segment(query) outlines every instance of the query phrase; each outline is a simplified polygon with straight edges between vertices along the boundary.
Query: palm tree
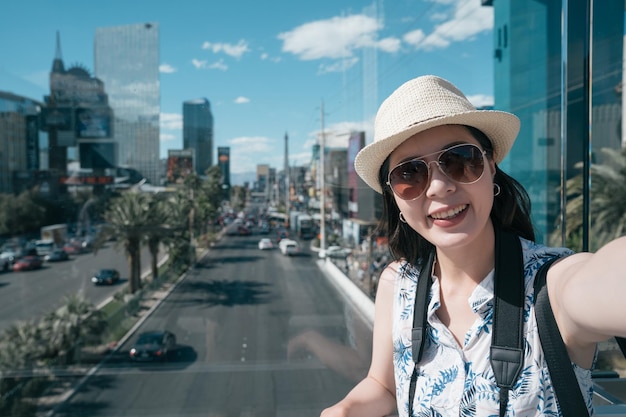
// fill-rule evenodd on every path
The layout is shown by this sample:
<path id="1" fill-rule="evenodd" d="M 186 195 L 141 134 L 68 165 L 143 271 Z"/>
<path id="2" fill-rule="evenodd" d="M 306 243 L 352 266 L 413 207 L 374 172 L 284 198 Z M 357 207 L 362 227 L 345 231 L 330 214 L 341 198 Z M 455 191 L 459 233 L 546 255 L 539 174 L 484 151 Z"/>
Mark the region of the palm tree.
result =
<path id="1" fill-rule="evenodd" d="M 67 363 L 71 363 L 83 345 L 90 340 L 98 340 L 106 326 L 103 313 L 92 304 L 79 295 L 72 295 L 65 298 L 65 304 L 59 309 L 45 316 L 40 324 L 47 341 L 47 349 L 46 356 L 50 358 L 58 358 Z"/>
<path id="2" fill-rule="evenodd" d="M 590 224 L 589 234 L 590 238 L 590 250 L 594 251 L 609 241 L 626 234 L 626 150 L 619 150 L 608 148 L 602 148 L 601 151 L 603 164 L 592 164 L 590 170 L 592 185 L 591 189 L 590 210 L 593 220 Z M 566 237 L 570 243 L 579 240 L 583 224 L 583 182 L 582 174 L 568 180 L 566 184 L 567 190 L 566 219 Z"/>
<path id="3" fill-rule="evenodd" d="M 184 230 L 184 225 L 178 221 L 176 216 L 177 210 L 175 202 L 168 198 L 162 198 L 158 195 L 154 195 L 151 200 L 149 206 L 148 220 L 151 225 L 145 232 L 147 245 L 151 256 L 151 260 L 152 280 L 158 279 L 158 255 L 160 247 L 162 243 L 170 247 L 175 244 L 182 238 L 181 234 Z"/>
<path id="4" fill-rule="evenodd" d="M 103 231 L 103 237 L 112 237 L 122 244 L 128 257 L 129 265 L 129 292 L 132 294 L 136 293 L 141 287 L 141 266 L 140 257 L 141 243 L 145 236 L 151 225 L 150 214 L 150 200 L 147 195 L 139 192 L 129 191 L 114 199 L 104 215 L 105 220 L 107 224 Z"/>
<path id="5" fill-rule="evenodd" d="M 46 340 L 41 328 L 34 320 L 15 323 L 5 330 L 0 339 L 0 370 L 13 370 L 20 369 L 22 370 L 34 367 L 39 358 L 43 357 L 45 350 Z"/>

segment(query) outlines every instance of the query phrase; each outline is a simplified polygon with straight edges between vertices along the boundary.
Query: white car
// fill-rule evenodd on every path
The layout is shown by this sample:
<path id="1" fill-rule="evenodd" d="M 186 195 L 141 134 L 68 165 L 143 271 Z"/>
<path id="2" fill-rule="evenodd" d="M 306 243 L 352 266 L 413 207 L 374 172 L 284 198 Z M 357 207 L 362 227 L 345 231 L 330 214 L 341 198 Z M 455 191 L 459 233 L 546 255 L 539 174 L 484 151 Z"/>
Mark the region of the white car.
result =
<path id="1" fill-rule="evenodd" d="M 282 254 L 292 256 L 292 255 L 296 255 L 299 251 L 299 246 L 297 242 L 293 240 L 289 239 L 282 239 L 279 244 L 279 248 L 280 248 Z"/>
<path id="2" fill-rule="evenodd" d="M 274 245 L 272 241 L 268 238 L 262 238 L 258 243 L 258 248 L 261 250 L 266 250 L 273 249 L 274 247 Z"/>
<path id="3" fill-rule="evenodd" d="M 326 257 L 338 259 L 346 259 L 351 252 L 351 249 L 348 248 L 344 248 L 340 246 L 329 246 L 324 253 Z"/>

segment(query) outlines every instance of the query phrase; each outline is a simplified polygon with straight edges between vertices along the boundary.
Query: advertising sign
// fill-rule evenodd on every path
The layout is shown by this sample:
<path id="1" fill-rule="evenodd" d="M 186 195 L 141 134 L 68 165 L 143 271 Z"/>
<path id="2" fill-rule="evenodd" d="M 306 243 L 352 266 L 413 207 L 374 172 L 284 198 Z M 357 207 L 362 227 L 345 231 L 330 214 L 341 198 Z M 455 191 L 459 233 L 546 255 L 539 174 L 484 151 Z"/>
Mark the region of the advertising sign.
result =
<path id="1" fill-rule="evenodd" d="M 76 109 L 76 137 L 79 139 L 111 138 L 111 113 L 108 107 L 96 107 L 94 108 L 80 108 Z"/>
<path id="2" fill-rule="evenodd" d="M 218 150 L 218 165 L 220 168 L 222 176 L 222 184 L 230 186 L 230 147 L 218 147 L 217 152 Z"/>
<path id="3" fill-rule="evenodd" d="M 79 156 L 81 168 L 101 169 L 112 168 L 116 167 L 116 144 L 113 142 L 86 142 L 84 143 L 79 143 Z"/>
<path id="4" fill-rule="evenodd" d="M 51 127 L 59 131 L 73 131 L 72 114 L 73 109 L 69 107 L 55 108 L 43 107 L 41 113 L 42 125 L 42 129 L 48 131 Z"/>
<path id="5" fill-rule="evenodd" d="M 350 136 L 348 142 L 347 162 L 349 194 L 349 198 L 348 205 L 350 213 L 350 217 L 356 217 L 358 210 L 358 190 L 359 186 L 358 181 L 358 175 L 355 170 L 354 163 L 357 154 L 365 145 L 365 132 L 353 132 Z"/>
<path id="6" fill-rule="evenodd" d="M 190 149 L 188 150 L 168 150 L 167 173 L 167 179 L 170 184 L 181 184 L 187 176 L 194 173 L 194 151 Z"/>

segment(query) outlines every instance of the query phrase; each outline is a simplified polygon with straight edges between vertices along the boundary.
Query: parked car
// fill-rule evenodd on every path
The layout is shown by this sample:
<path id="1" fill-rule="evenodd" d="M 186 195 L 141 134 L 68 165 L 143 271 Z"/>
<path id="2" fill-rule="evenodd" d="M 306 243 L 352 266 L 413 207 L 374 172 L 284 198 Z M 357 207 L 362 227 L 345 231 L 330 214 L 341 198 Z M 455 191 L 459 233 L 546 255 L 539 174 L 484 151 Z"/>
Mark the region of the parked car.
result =
<path id="1" fill-rule="evenodd" d="M 299 247 L 297 242 L 293 240 L 285 238 L 280 241 L 279 246 L 280 249 L 282 254 L 292 256 L 292 255 L 296 255 L 299 251 Z"/>
<path id="2" fill-rule="evenodd" d="M 67 252 L 65 250 L 61 249 L 54 249 L 54 250 L 44 257 L 44 260 L 48 262 L 56 262 L 69 260 L 69 256 Z"/>
<path id="3" fill-rule="evenodd" d="M 0 254 L 0 260 L 2 260 L 2 265 L 4 265 L 4 261 L 8 259 L 9 265 L 11 265 L 24 254 L 18 249 L 4 249 Z"/>
<path id="4" fill-rule="evenodd" d="M 0 270 L 4 272 L 6 272 L 10 270 L 12 266 L 13 262 L 11 257 L 7 256 L 1 256 L 0 254 Z"/>
<path id="5" fill-rule="evenodd" d="M 248 227 L 241 225 L 237 227 L 238 235 L 245 236 L 251 235 L 251 231 Z"/>
<path id="6" fill-rule="evenodd" d="M 102 269 L 92 277 L 91 280 L 95 285 L 102 285 L 106 284 L 111 285 L 119 281 L 120 279 L 120 274 L 118 270 L 112 269 Z"/>
<path id="7" fill-rule="evenodd" d="M 324 255 L 327 257 L 337 259 L 345 259 L 351 253 L 351 249 L 340 247 L 342 246 L 330 246 L 324 251 Z M 321 254 L 323 252 L 320 252 L 320 256 Z"/>
<path id="8" fill-rule="evenodd" d="M 43 263 L 42 258 L 36 255 L 29 255 L 21 258 L 16 261 L 13 265 L 13 270 L 18 271 L 33 270 L 41 268 Z"/>
<path id="9" fill-rule="evenodd" d="M 129 353 L 132 360 L 137 361 L 149 361 L 160 360 L 164 361 L 168 359 L 169 355 L 176 349 L 176 337 L 172 332 L 165 330 L 160 330 L 158 331 L 150 331 L 139 334 L 138 338 L 131 348 Z"/>
<path id="10" fill-rule="evenodd" d="M 264 250 L 273 249 L 274 247 L 274 245 L 270 238 L 262 238 L 258 243 L 258 247 L 260 250 Z"/>

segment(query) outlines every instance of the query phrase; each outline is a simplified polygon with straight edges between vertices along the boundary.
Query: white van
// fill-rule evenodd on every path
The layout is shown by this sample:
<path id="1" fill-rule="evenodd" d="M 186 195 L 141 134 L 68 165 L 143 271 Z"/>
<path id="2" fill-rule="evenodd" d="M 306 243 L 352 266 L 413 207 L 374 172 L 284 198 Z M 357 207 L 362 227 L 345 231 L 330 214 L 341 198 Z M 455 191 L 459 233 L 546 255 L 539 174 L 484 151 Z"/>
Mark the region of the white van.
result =
<path id="1" fill-rule="evenodd" d="M 289 239 L 282 239 L 279 244 L 279 247 L 282 254 L 291 256 L 297 254 L 299 251 L 299 247 L 297 242 L 293 240 Z"/>

